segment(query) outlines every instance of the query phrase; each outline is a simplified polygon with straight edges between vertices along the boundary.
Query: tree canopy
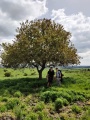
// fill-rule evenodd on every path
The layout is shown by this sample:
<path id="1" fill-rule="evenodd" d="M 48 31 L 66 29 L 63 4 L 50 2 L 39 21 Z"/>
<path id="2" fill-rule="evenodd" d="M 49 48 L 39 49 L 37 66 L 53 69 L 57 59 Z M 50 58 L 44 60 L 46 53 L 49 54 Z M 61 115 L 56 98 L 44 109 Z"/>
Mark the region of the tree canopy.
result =
<path id="1" fill-rule="evenodd" d="M 77 64 L 81 61 L 79 61 L 79 57 L 77 53 L 77 50 L 71 42 L 70 40 L 71 34 L 70 32 L 66 31 L 62 25 L 57 23 L 54 23 L 56 22 L 49 19 L 47 19 L 43 18 L 45 19 L 41 19 L 30 21 L 26 20 L 26 22 L 23 22 L 21 23 L 19 28 L 17 28 L 17 34 L 15 37 L 15 41 L 14 39 L 13 44 L 7 43 L 3 43 L 2 46 L 4 51 L 2 52 L 1 56 L 2 60 L 2 64 L 6 67 L 18 68 L 19 66 L 24 67 L 28 65 L 32 65 L 36 67 L 38 71 L 40 80 L 42 77 L 42 72 L 44 69 L 46 64 L 49 63 L 55 64 L 59 63 L 59 65 Z"/>

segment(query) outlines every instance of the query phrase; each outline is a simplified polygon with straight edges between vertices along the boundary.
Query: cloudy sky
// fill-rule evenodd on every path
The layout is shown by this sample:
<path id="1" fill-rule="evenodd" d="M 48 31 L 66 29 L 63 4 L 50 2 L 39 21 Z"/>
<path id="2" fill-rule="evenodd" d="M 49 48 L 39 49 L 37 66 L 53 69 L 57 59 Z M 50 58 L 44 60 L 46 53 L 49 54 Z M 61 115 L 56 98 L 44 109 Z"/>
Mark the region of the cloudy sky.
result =
<path id="1" fill-rule="evenodd" d="M 26 19 L 30 20 L 42 18 L 50 18 L 63 25 L 66 30 L 71 32 L 72 34 L 71 40 L 73 44 L 74 44 L 78 51 L 78 54 L 84 58 L 79 61 L 81 61 L 81 65 L 90 65 L 90 0 L 0 0 L 0 44 L 3 42 L 12 42 L 12 41 L 14 38 L 16 33 L 16 29 L 20 24 L 21 22 L 26 20 Z"/>

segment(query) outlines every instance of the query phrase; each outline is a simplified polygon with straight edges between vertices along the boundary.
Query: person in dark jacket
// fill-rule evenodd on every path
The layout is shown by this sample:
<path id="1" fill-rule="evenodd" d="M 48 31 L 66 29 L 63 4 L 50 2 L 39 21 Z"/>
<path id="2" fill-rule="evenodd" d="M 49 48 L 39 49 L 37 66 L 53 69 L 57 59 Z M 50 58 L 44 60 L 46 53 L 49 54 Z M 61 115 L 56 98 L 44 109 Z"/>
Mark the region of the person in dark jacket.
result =
<path id="1" fill-rule="evenodd" d="M 53 67 L 50 67 L 50 68 L 47 74 L 48 83 L 47 86 L 50 87 L 53 81 L 54 77 L 54 72 Z"/>

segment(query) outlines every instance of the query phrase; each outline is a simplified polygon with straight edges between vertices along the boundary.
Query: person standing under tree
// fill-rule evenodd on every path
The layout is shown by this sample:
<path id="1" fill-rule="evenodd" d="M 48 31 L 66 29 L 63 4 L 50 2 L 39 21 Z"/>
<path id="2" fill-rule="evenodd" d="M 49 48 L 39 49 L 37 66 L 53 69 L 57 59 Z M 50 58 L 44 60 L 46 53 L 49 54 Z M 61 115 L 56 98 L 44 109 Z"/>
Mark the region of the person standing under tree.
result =
<path id="1" fill-rule="evenodd" d="M 53 81 L 54 77 L 54 72 L 53 67 L 50 67 L 50 68 L 47 74 L 48 83 L 47 86 L 50 87 Z"/>
<path id="2" fill-rule="evenodd" d="M 61 70 L 58 70 L 58 68 L 56 68 L 56 77 L 57 83 L 60 87 L 61 83 L 61 79 L 62 75 Z"/>

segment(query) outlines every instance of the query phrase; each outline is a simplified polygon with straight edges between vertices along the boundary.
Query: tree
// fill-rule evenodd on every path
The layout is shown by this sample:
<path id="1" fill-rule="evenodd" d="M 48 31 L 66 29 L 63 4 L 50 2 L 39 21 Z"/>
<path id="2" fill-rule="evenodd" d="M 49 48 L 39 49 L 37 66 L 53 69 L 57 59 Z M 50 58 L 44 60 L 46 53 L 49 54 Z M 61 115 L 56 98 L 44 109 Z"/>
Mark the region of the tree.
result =
<path id="1" fill-rule="evenodd" d="M 4 50 L 1 56 L 2 60 L 2 64 L 7 67 L 17 68 L 21 66 L 21 67 L 25 67 L 27 65 L 32 65 L 36 67 L 39 74 L 39 79 L 42 79 L 42 72 L 44 69 L 46 64 L 49 63 L 55 64 L 58 63 L 61 65 L 76 64 L 80 63 L 79 62 L 79 57 L 77 53 L 77 51 L 74 46 L 70 41 L 71 33 L 66 31 L 61 24 L 56 23 L 53 21 L 49 19 L 47 19 L 43 18 L 45 19 L 34 20 L 29 22 L 28 20 L 25 22 L 23 22 L 19 25 L 22 25 L 18 28 L 17 29 L 17 34 L 14 41 L 13 40 L 13 44 L 8 43 L 3 43 L 2 45 Z"/>

